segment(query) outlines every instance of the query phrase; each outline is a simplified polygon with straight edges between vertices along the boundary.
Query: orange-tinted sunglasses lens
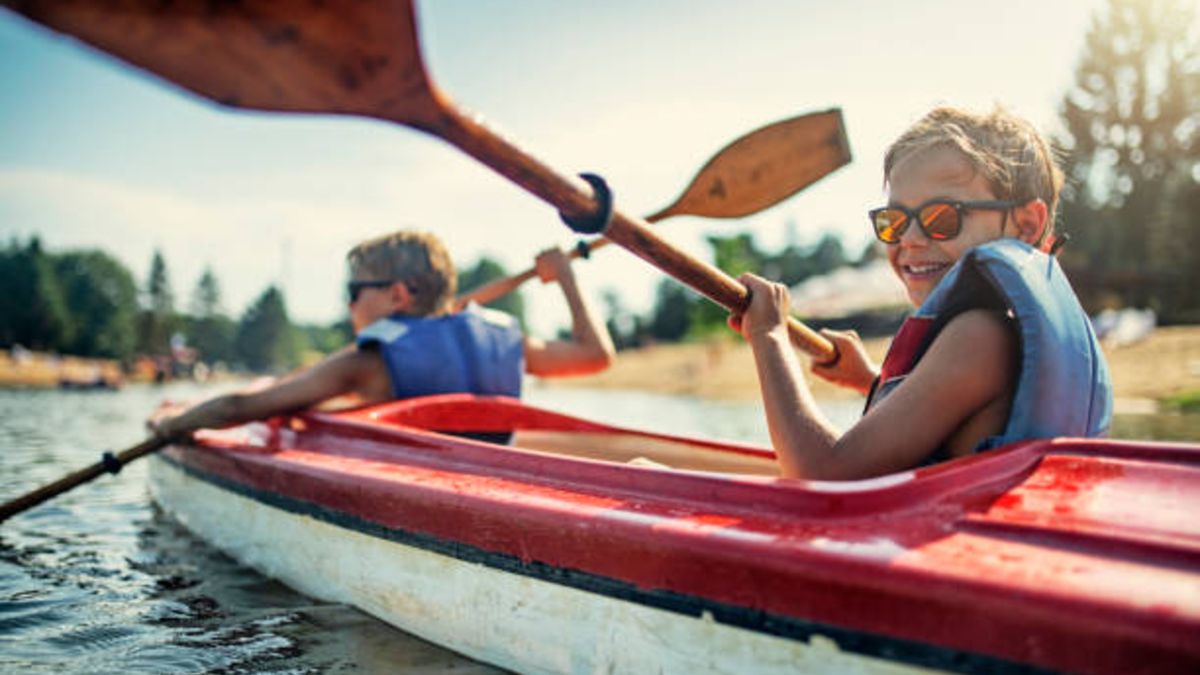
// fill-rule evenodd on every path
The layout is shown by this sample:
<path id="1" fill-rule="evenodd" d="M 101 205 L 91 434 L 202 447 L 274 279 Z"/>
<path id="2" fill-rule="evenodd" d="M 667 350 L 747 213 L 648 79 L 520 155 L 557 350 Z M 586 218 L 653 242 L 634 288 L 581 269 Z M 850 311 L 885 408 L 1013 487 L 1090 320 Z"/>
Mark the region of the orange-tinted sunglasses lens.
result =
<path id="1" fill-rule="evenodd" d="M 942 241 L 954 238 L 959 232 L 960 227 L 958 210 L 952 205 L 943 203 L 933 203 L 922 208 L 919 213 L 920 220 L 923 225 L 922 230 L 930 239 Z"/>
<path id="2" fill-rule="evenodd" d="M 872 211 L 872 219 L 875 232 L 880 241 L 887 243 L 897 243 L 908 225 L 908 215 L 902 210 L 891 208 L 883 208 Z"/>

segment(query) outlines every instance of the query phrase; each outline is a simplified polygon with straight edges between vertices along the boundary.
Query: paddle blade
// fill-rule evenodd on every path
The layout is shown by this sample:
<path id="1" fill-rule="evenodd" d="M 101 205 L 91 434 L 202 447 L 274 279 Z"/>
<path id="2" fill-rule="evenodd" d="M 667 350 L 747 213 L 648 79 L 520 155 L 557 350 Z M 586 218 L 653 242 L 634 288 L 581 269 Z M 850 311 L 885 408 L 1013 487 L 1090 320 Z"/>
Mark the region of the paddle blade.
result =
<path id="1" fill-rule="evenodd" d="M 766 126 L 738 139 L 721 150 L 703 167 L 683 194 L 670 206 L 648 218 L 652 222 L 673 215 L 694 215 L 715 218 L 743 217 L 763 210 L 795 194 L 851 161 L 851 155 L 840 108 L 803 115 Z"/>
<path id="2" fill-rule="evenodd" d="M 242 2 L 216 2 L 201 0 L 0 0 L 36 22 L 70 35 L 204 97 L 226 106 L 273 111 L 356 114 L 423 126 L 437 118 L 439 98 L 432 89 L 420 55 L 412 6 L 409 0 L 340 3 L 305 0 L 262 0 Z"/>

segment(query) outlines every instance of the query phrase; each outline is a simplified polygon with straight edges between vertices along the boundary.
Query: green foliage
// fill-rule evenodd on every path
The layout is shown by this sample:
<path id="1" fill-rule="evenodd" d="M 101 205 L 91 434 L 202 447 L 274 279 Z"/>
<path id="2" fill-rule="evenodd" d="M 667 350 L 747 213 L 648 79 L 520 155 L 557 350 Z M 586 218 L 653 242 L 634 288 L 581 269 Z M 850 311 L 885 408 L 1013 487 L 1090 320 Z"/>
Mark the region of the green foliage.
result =
<path id="1" fill-rule="evenodd" d="M 224 314 L 221 301 L 220 286 L 210 266 L 206 266 L 193 291 L 190 306 L 190 315 L 196 318 L 205 318 L 217 316 Z"/>
<path id="2" fill-rule="evenodd" d="M 244 364 L 249 370 L 278 372 L 296 366 L 304 345 L 329 353 L 347 344 L 352 336 L 346 320 L 329 326 L 309 326 L 302 335 L 289 322 L 282 294 L 276 288 L 268 288 L 237 323 L 222 312 L 220 286 L 212 269 L 206 269 L 197 284 L 190 304 L 192 315 L 176 315 L 165 259 L 156 251 L 140 308 L 136 283 L 128 269 L 110 255 L 94 250 L 51 254 L 44 251 L 37 237 L 23 245 L 13 240 L 0 254 L 0 334 L 0 348 L 20 344 L 28 348 L 91 357 L 129 359 L 138 353 L 167 354 L 172 332 L 181 329 L 202 360 Z"/>
<path id="3" fill-rule="evenodd" d="M 138 320 L 138 342 L 140 351 L 149 354 L 169 354 L 171 336 L 179 326 L 174 309 L 174 299 L 165 260 L 160 251 L 156 250 L 153 256 L 145 290 L 145 303 Z"/>
<path id="4" fill-rule="evenodd" d="M 354 338 L 353 331 L 349 321 L 342 320 L 328 325 L 308 324 L 302 324 L 296 327 L 301 337 L 302 348 L 324 354 L 330 354 L 344 347 L 352 342 Z"/>
<path id="5" fill-rule="evenodd" d="M 1060 110 L 1067 132 L 1057 141 L 1068 154 L 1065 166 L 1068 182 L 1063 195 L 1062 221 L 1075 236 L 1061 258 L 1086 306 L 1093 311 L 1107 305 L 1147 306 L 1156 309 L 1165 323 L 1200 316 L 1200 267 L 1194 263 L 1200 232 L 1194 225 L 1197 185 L 1200 180 L 1200 41 L 1195 4 L 1182 0 L 1109 0 L 1093 19 L 1071 88 L 1064 97 Z"/>
<path id="6" fill-rule="evenodd" d="M 1163 402 L 1167 407 L 1186 413 L 1195 413 L 1200 412 L 1200 390 L 1189 390 L 1166 398 Z"/>
<path id="7" fill-rule="evenodd" d="M 656 299 L 649 327 L 650 334 L 656 339 L 664 341 L 677 341 L 683 339 L 687 333 L 691 323 L 690 306 L 699 300 L 694 294 L 674 280 L 669 278 L 660 280 L 657 288 Z"/>
<path id="8" fill-rule="evenodd" d="M 64 296 L 66 308 L 75 327 L 72 339 L 63 341 L 58 349 L 72 354 L 125 360 L 133 356 L 136 345 L 136 315 L 137 289 L 132 274 L 119 262 L 107 254 L 99 251 L 80 251 L 62 254 L 54 258 L 54 268 Z"/>
<path id="9" fill-rule="evenodd" d="M 235 341 L 235 349 L 241 363 L 250 371 L 279 373 L 299 365 L 299 343 L 298 336 L 288 317 L 284 298 L 280 290 L 271 285 L 248 309 L 238 324 Z"/>
<path id="10" fill-rule="evenodd" d="M 0 344 L 8 347 L 18 343 L 31 349 L 62 350 L 75 336 L 75 324 L 69 312 L 54 266 L 52 257 L 43 251 L 39 238 L 33 237 L 25 247 L 14 241 L 0 255 L 0 288 L 4 289 L 0 296 Z"/>
<path id="11" fill-rule="evenodd" d="M 238 360 L 235 350 L 236 323 L 225 314 L 222 307 L 220 285 L 211 268 L 206 266 L 192 293 L 190 304 L 190 316 L 182 317 L 182 328 L 187 336 L 189 345 L 196 349 L 200 360 L 210 363 L 222 362 L 227 363 Z"/>
<path id="12" fill-rule="evenodd" d="M 230 363 L 240 361 L 234 345 L 237 332 L 237 323 L 226 315 L 213 315 L 205 317 L 187 316 L 181 318 L 181 328 L 187 337 L 188 345 L 195 349 L 200 360 L 211 364 L 219 362 Z"/>
<path id="13" fill-rule="evenodd" d="M 505 278 L 510 275 L 499 262 L 485 256 L 479 259 L 474 266 L 459 271 L 457 281 L 459 293 L 468 292 L 490 282 Z M 519 291 L 514 291 L 487 304 L 486 306 L 503 311 L 517 318 L 523 330 L 525 326 L 525 306 L 524 299 Z"/>
<path id="14" fill-rule="evenodd" d="M 825 274 L 848 263 L 840 238 L 827 233 L 814 246 L 804 247 L 795 243 L 794 233 L 789 235 L 790 243 L 779 253 L 773 254 L 760 250 L 749 233 L 741 233 L 726 237 L 709 236 L 708 241 L 712 245 L 714 265 L 734 277 L 748 271 L 791 286 L 812 276 Z M 668 341 L 699 338 L 725 333 L 728 313 L 724 308 L 705 299 L 671 279 L 664 279 L 659 285 L 652 314 L 648 321 L 650 335 L 659 340 Z M 863 255 L 876 255 L 872 246 Z"/>
<path id="15" fill-rule="evenodd" d="M 741 233 L 728 237 L 708 236 L 707 240 L 712 248 L 714 264 L 731 276 L 736 277 L 746 272 L 753 272 L 762 269 L 765 258 L 764 254 L 755 246 L 752 233 Z"/>
<path id="16" fill-rule="evenodd" d="M 646 333 L 642 320 L 625 307 L 618 292 L 614 289 L 608 288 L 603 291 L 602 296 L 606 327 L 617 350 L 621 350 L 641 345 Z"/>

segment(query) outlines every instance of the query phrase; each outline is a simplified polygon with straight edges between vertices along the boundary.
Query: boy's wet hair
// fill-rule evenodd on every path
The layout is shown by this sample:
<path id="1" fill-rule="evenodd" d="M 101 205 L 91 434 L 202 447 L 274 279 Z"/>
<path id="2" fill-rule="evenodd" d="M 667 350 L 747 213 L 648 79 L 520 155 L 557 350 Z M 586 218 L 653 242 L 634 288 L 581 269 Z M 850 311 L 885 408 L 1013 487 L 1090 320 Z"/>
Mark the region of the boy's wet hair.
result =
<path id="1" fill-rule="evenodd" d="M 446 311 L 455 295 L 457 283 L 455 267 L 442 242 L 432 233 L 412 231 L 400 231 L 365 241 L 352 248 L 347 255 L 351 276 L 366 280 L 391 280 L 404 282 L 413 300 L 408 313 L 415 316 L 435 315 Z"/>
<path id="2" fill-rule="evenodd" d="M 1051 220 L 1043 232 L 1043 239 L 1051 233 L 1064 176 L 1048 143 L 1032 124 L 1000 107 L 984 115 L 952 107 L 940 107 L 931 111 L 907 130 L 888 148 L 884 161 L 885 189 L 892 170 L 903 160 L 938 148 L 950 148 L 958 151 L 991 185 L 997 199 L 1013 200 L 1022 203 L 1040 198 L 1046 203 Z"/>

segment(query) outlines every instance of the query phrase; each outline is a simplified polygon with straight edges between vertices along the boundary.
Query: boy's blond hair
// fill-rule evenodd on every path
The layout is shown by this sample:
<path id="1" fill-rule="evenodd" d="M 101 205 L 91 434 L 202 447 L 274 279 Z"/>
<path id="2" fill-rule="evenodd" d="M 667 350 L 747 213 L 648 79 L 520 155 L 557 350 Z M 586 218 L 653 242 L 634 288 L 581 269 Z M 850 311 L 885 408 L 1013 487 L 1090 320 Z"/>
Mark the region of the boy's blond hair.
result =
<path id="1" fill-rule="evenodd" d="M 457 281 L 455 267 L 442 242 L 432 233 L 412 231 L 400 231 L 362 242 L 348 252 L 347 258 L 352 276 L 372 280 L 403 282 L 413 298 L 408 313 L 417 316 L 440 314 L 448 310 L 456 292 Z"/>
<path id="2" fill-rule="evenodd" d="M 1032 124 L 999 106 L 985 115 L 951 107 L 939 107 L 928 113 L 899 137 L 888 149 L 884 161 L 885 188 L 891 172 L 902 160 L 938 148 L 950 148 L 959 151 L 969 163 L 988 180 L 997 198 L 1024 203 L 1040 197 L 1048 206 L 1049 222 L 1039 243 L 1051 233 L 1063 180 L 1063 174 L 1047 142 Z"/>

